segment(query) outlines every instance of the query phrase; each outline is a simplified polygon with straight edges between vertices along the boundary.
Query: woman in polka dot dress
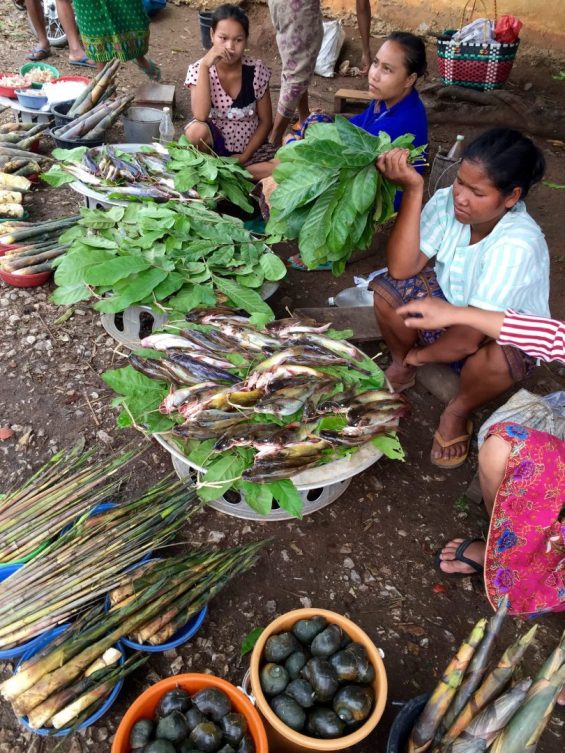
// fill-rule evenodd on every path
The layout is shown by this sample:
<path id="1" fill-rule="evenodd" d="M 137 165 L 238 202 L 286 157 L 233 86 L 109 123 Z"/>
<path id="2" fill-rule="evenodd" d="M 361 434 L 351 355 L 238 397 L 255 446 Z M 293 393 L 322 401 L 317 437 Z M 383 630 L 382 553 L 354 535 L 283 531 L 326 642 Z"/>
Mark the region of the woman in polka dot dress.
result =
<path id="1" fill-rule="evenodd" d="M 210 150 L 220 156 L 232 156 L 251 173 L 256 180 L 271 174 L 274 165 L 270 162 L 276 150 L 267 140 L 272 126 L 272 110 L 269 86 L 270 71 L 262 61 L 243 55 L 249 32 L 249 19 L 238 6 L 227 4 L 218 7 L 213 15 L 211 31 L 212 47 L 203 58 L 189 66 L 185 84 L 190 89 L 193 118 L 184 129 L 188 140 L 202 150 Z"/>

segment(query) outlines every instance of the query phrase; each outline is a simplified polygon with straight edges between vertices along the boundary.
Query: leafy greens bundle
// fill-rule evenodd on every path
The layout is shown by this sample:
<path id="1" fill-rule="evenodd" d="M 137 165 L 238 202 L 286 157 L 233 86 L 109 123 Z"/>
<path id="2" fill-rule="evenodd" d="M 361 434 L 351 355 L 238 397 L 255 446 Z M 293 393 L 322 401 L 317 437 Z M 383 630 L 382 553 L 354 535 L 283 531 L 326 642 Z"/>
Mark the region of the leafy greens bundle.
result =
<path id="1" fill-rule="evenodd" d="M 264 321 L 272 319 L 274 314 L 258 292 L 265 281 L 278 281 L 287 273 L 284 264 L 263 241 L 246 230 L 240 220 L 213 212 L 198 204 L 144 202 L 126 207 L 113 207 L 106 211 L 81 208 L 81 218 L 76 226 L 61 235 L 61 242 L 72 242 L 69 251 L 54 262 L 56 288 L 52 300 L 58 304 L 67 305 L 97 297 L 94 309 L 106 313 L 117 313 L 134 304 L 158 305 L 181 315 L 198 306 L 213 306 L 227 301 Z"/>
<path id="2" fill-rule="evenodd" d="M 338 116 L 334 124 L 312 124 L 306 131 L 305 139 L 288 144 L 276 153 L 280 163 L 273 173 L 277 186 L 271 196 L 270 218 L 267 227 L 271 242 L 297 239 L 301 258 L 310 270 L 324 263 L 331 263 L 334 275 L 340 275 L 353 251 L 366 249 L 370 245 L 376 226 L 383 223 L 394 214 L 394 198 L 398 187 L 382 176 L 376 168 L 376 161 L 381 154 L 395 147 L 410 148 L 410 161 L 421 158 L 426 146 L 412 148 L 414 136 L 409 133 L 392 141 L 387 133 L 381 132 L 377 138 L 349 122 L 346 118 Z"/>

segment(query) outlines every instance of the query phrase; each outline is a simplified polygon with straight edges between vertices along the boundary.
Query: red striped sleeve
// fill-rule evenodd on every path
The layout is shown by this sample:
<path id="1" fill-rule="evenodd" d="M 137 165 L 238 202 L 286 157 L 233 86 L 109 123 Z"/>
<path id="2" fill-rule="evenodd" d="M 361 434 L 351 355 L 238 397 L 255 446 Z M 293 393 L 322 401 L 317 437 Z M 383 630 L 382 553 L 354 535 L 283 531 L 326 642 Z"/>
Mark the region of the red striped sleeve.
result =
<path id="1" fill-rule="evenodd" d="M 514 345 L 530 355 L 540 358 L 545 361 L 557 360 L 565 363 L 565 323 L 555 320 L 507 311 L 503 323 L 498 340 L 500 344 Z"/>

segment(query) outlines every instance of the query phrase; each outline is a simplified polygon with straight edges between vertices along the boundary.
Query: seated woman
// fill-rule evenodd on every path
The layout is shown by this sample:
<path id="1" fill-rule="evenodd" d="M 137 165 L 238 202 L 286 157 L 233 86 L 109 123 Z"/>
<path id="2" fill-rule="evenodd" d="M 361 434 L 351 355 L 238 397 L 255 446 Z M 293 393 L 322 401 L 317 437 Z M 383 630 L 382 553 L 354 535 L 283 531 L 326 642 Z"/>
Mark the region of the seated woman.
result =
<path id="1" fill-rule="evenodd" d="M 484 503 L 491 520 L 488 540 L 454 538 L 439 552 L 439 567 L 445 574 L 466 576 L 484 572 L 488 599 L 495 608 L 503 596 L 509 595 L 509 613 L 522 614 L 565 610 L 565 507 L 563 493 L 565 485 L 565 442 L 553 435 L 508 422 L 492 425 L 479 454 L 479 473 Z M 555 360 L 565 364 L 565 322 L 538 317 L 453 306 L 438 299 L 427 298 L 409 303 L 397 310 L 408 328 L 424 327 L 432 329 L 461 325 L 471 326 L 502 344 L 510 344 L 546 361 Z"/>
<path id="2" fill-rule="evenodd" d="M 498 128 L 482 134 L 467 147 L 453 187 L 438 190 L 422 211 L 424 182 L 421 176 L 408 163 L 406 150 L 395 149 L 379 157 L 378 167 L 384 175 L 403 189 L 402 203 L 387 246 L 388 274 L 372 282 L 376 319 L 393 358 L 386 374 L 395 390 L 404 390 L 414 385 L 416 368 L 426 363 L 453 363 L 461 375 L 458 393 L 442 413 L 431 451 L 431 463 L 443 468 L 457 468 L 466 460 L 473 426 L 470 417 L 474 410 L 496 397 L 525 377 L 534 366 L 534 359 L 511 345 L 502 345 L 486 339 L 483 333 L 471 326 L 454 325 L 444 330 L 408 329 L 396 309 L 412 300 L 428 296 L 438 297 L 458 306 L 470 306 L 490 310 L 512 309 L 525 314 L 548 316 L 549 272 L 549 254 L 542 231 L 529 215 L 523 202 L 530 188 L 543 177 L 545 165 L 543 155 L 533 142 L 515 130 Z M 425 267 L 434 256 L 437 260 L 433 269 Z"/>
<path id="3" fill-rule="evenodd" d="M 249 21 L 247 16 L 238 6 L 227 4 L 218 7 L 213 14 L 211 30 L 212 47 L 203 58 L 189 66 L 185 84 L 190 89 L 193 118 L 184 129 L 188 140 L 201 149 L 213 152 L 220 156 L 232 156 L 258 180 L 273 171 L 269 163 L 266 168 L 260 164 L 274 157 L 275 149 L 267 140 L 272 126 L 272 111 L 269 85 L 270 71 L 262 61 L 243 55 L 249 34 Z"/>
<path id="4" fill-rule="evenodd" d="M 414 147 L 426 145 L 428 140 L 426 110 L 415 87 L 418 79 L 426 73 L 427 67 L 425 45 L 421 38 L 411 33 L 397 31 L 388 35 L 378 51 L 368 72 L 368 87 L 373 99 L 363 112 L 350 118 L 350 122 L 375 136 L 382 131 L 388 134 L 392 140 L 407 133 L 414 134 Z M 304 122 L 298 138 L 302 138 L 309 125 L 321 121 L 332 121 L 330 117 L 322 113 L 313 112 Z M 298 254 L 290 257 L 289 261 L 293 267 L 304 271 L 308 271 Z M 395 210 L 399 208 L 401 195 L 398 191 L 395 200 Z M 330 264 L 319 268 L 331 268 Z"/>

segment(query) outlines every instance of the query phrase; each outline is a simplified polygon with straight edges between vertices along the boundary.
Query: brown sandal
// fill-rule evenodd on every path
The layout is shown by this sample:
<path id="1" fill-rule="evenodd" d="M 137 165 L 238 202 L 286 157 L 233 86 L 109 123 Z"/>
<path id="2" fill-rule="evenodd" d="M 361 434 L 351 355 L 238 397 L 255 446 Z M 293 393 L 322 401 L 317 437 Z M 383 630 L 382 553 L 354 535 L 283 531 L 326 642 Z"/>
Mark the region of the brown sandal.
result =
<path id="1" fill-rule="evenodd" d="M 466 450 L 464 454 L 458 457 L 450 458 L 445 460 L 430 458 L 431 463 L 436 466 L 445 469 L 455 469 L 464 464 L 467 459 L 469 452 L 471 439 L 473 432 L 473 424 L 471 419 L 467 419 L 466 429 L 467 433 L 450 440 L 445 440 L 437 429 L 434 434 L 434 438 L 441 448 L 445 449 L 459 443 L 466 443 Z"/>

